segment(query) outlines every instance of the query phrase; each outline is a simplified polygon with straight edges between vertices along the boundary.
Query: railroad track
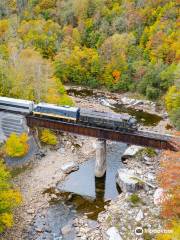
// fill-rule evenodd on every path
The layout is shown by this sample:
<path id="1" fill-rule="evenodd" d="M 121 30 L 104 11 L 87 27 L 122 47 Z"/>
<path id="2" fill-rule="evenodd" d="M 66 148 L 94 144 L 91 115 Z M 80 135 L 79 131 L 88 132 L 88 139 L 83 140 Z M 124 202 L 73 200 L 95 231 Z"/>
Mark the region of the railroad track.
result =
<path id="1" fill-rule="evenodd" d="M 113 130 L 114 129 L 105 129 L 97 127 L 84 125 L 78 123 L 66 122 L 53 119 L 44 118 L 31 115 L 26 116 L 27 121 L 27 125 L 30 127 L 40 127 L 63 131 L 72 133 L 82 135 L 93 137 L 110 140 L 124 142 L 128 144 L 131 144 L 143 146 L 147 146 L 159 149 L 167 149 L 175 151 L 180 150 L 172 143 L 175 141 L 175 137 L 174 137 L 170 135 L 164 135 L 157 133 L 141 131 L 129 132 Z"/>

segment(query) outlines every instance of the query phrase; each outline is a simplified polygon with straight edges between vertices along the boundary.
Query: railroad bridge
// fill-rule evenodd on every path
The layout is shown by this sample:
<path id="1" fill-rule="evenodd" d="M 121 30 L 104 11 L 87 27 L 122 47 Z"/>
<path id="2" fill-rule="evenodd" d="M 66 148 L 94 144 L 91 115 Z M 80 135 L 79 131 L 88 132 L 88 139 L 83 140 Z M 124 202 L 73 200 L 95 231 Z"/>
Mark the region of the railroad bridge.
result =
<path id="1" fill-rule="evenodd" d="M 97 144 L 96 154 L 96 158 L 95 173 L 96 177 L 102 177 L 106 170 L 106 140 L 117 141 L 135 145 L 157 148 L 158 149 L 168 149 L 174 151 L 178 150 L 176 146 L 173 143 L 175 139 L 169 135 L 163 135 L 156 133 L 140 131 L 131 132 L 121 131 L 116 131 L 112 129 L 108 129 L 78 124 L 80 123 L 71 123 L 53 119 L 29 115 L 25 118 L 27 119 L 27 124 L 30 128 L 37 127 L 49 128 L 54 130 L 58 130 L 67 132 L 87 136 L 94 137 L 98 139 Z"/>
<path id="2" fill-rule="evenodd" d="M 71 133 L 97 138 L 96 160 L 95 175 L 100 178 L 106 171 L 106 140 L 109 140 L 131 144 L 140 146 L 151 147 L 158 149 L 168 149 L 173 151 L 177 151 L 178 147 L 174 145 L 175 139 L 173 136 L 160 134 L 151 132 L 139 131 L 130 132 L 124 131 L 119 131 L 111 129 L 108 129 L 75 123 L 65 122 L 55 119 L 49 118 L 39 117 L 31 115 L 26 115 L 26 117 L 22 115 L 9 113 L 2 111 L 0 113 L 0 140 L 4 141 L 12 132 L 19 134 L 23 132 L 28 132 L 28 128 L 37 128 L 35 127 L 49 128 L 54 130 L 58 130 Z M 180 142 L 179 138 L 178 141 Z"/>

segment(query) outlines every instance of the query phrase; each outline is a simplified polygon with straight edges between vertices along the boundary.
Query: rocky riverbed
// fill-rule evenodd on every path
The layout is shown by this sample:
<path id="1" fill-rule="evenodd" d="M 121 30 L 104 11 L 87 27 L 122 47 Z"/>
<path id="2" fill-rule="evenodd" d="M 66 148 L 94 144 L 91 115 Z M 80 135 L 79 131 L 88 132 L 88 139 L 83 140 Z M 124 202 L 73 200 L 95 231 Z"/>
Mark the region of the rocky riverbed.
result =
<path id="1" fill-rule="evenodd" d="M 19 188 L 22 193 L 23 197 L 23 205 L 19 208 L 17 210 L 15 214 L 15 224 L 13 228 L 6 232 L 0 237 L 3 239 L 10 240 L 31 239 L 26 235 L 28 234 L 27 230 L 33 222 L 33 220 L 39 212 L 44 211 L 49 207 L 49 201 L 51 200 L 48 194 L 44 194 L 44 191 L 50 188 L 54 188 L 58 182 L 62 181 L 66 178 L 66 174 L 63 170 L 63 165 L 67 163 L 72 161 L 78 165 L 79 164 L 84 161 L 91 156 L 94 152 L 93 144 L 95 140 L 90 138 L 86 138 L 67 135 L 63 134 L 59 136 L 60 140 L 59 145 L 56 150 L 51 150 L 43 148 L 43 153 L 41 152 L 42 157 L 38 155 L 31 160 L 31 162 L 25 170 L 16 176 L 14 180 L 15 187 Z M 37 229 L 37 234 L 41 233 L 40 229 Z"/>
<path id="2" fill-rule="evenodd" d="M 58 187 L 60 183 L 64 182 L 68 174 L 81 168 L 80 164 L 94 157 L 95 147 L 95 139 L 59 133 L 59 143 L 56 149 L 42 148 L 41 152 L 31 159 L 27 167 L 24 167 L 15 174 L 14 181 L 15 186 L 21 190 L 24 200 L 22 206 L 18 208 L 15 214 L 15 223 L 14 227 L 0 236 L 2 240 L 39 240 L 43 239 L 50 240 L 92 239 L 96 240 L 105 239 L 131 240 L 138 239 L 154 239 L 154 233 L 163 227 L 159 216 L 159 206 L 154 203 L 154 195 L 158 187 L 156 180 L 156 174 L 159 168 L 159 159 L 158 155 L 154 157 L 150 158 L 145 154 L 131 157 L 125 160 L 116 167 L 116 170 L 122 167 L 133 171 L 132 178 L 142 185 L 134 193 L 124 190 L 113 197 L 113 200 L 103 203 L 103 207 L 95 221 L 83 212 L 79 214 L 72 204 L 67 204 L 67 198 L 64 200 Z M 77 89 L 68 89 L 77 106 L 106 111 L 118 111 L 123 105 L 122 109 L 134 109 L 133 115 L 138 111 L 143 112 L 140 129 L 152 130 L 162 133 L 173 133 L 173 128 L 167 129 L 169 121 L 164 110 L 159 108 L 155 103 L 143 100 L 136 100 L 131 98 L 127 95 L 122 95 L 89 90 Z M 117 152 L 117 150 L 111 141 L 107 144 L 113 147 L 111 153 L 116 158 L 118 158 L 115 153 L 118 153 L 120 160 L 122 153 Z M 150 117 L 157 116 L 157 121 L 149 125 L 143 120 Z M 113 176 L 108 180 L 110 184 L 115 185 L 115 177 Z M 67 197 L 70 199 L 74 196 L 68 193 Z M 148 114 L 144 114 L 146 110 Z M 125 146 L 123 151 L 127 148 Z"/>

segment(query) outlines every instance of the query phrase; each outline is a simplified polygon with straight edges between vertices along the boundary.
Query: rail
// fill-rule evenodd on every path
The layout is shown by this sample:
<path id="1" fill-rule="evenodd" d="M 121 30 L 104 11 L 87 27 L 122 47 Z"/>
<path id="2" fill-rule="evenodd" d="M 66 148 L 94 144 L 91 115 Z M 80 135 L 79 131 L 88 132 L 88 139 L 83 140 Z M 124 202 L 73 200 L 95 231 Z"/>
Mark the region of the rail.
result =
<path id="1" fill-rule="evenodd" d="M 31 115 L 30 115 L 26 117 L 27 121 L 27 125 L 32 128 L 35 127 L 49 128 L 51 129 L 63 131 L 72 133 L 86 136 L 99 138 L 104 139 L 115 141 L 124 142 L 124 143 L 138 145 L 143 146 L 147 146 L 159 149 L 167 149 L 175 151 L 179 150 L 176 147 L 173 143 L 175 139 L 175 138 L 169 135 L 164 135 L 156 133 L 150 132 L 138 131 L 132 132 L 118 131 L 111 129 L 107 129 L 96 127 L 84 125 L 77 123 L 73 123 L 65 122 L 53 119 L 39 117 Z"/>

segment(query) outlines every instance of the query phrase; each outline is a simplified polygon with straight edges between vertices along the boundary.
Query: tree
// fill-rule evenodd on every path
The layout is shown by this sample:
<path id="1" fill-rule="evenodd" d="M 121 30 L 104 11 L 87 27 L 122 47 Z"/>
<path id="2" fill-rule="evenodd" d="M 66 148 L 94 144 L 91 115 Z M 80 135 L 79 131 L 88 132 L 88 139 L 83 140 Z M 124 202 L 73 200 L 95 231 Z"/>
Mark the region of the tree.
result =
<path id="1" fill-rule="evenodd" d="M 0 232 L 1 232 L 7 228 L 11 227 L 13 224 L 13 210 L 22 202 L 22 198 L 20 193 L 12 188 L 12 186 L 10 182 L 11 179 L 10 174 L 4 164 L 2 160 L 0 160 Z"/>
<path id="2" fill-rule="evenodd" d="M 162 203 L 162 210 L 161 212 L 162 216 L 169 220 L 178 218 L 180 214 L 180 188 L 179 184 L 180 180 L 180 174 L 179 176 L 180 168 L 179 162 L 180 156 L 180 151 L 176 152 L 173 152 L 167 151 L 162 155 L 161 160 L 161 169 L 158 178 L 160 186 L 164 189 L 164 195 Z"/>
<path id="3" fill-rule="evenodd" d="M 57 104 L 61 104 L 62 99 L 64 103 L 65 96 L 67 101 L 66 104 L 71 106 L 73 103 L 69 96 L 68 99 L 66 92 L 61 83 L 57 78 L 53 77 L 53 69 L 51 63 L 47 60 L 42 58 L 41 54 L 34 50 L 29 48 L 19 51 L 16 47 L 11 47 L 10 56 L 8 60 L 4 60 L 0 61 L 0 94 L 3 96 L 9 96 L 17 98 L 27 99 L 40 102 L 43 101 Z"/>
<path id="4" fill-rule="evenodd" d="M 23 41 L 25 47 L 33 47 L 41 53 L 44 58 L 53 58 L 58 50 L 57 47 L 60 41 L 61 37 L 61 29 L 59 25 L 51 20 L 46 21 L 41 19 L 40 20 L 36 20 L 22 21 L 20 26 L 18 30 L 19 35 Z"/>
<path id="5" fill-rule="evenodd" d="M 166 106 L 168 111 L 170 111 L 178 109 L 180 106 L 180 90 L 175 86 L 171 86 L 168 91 L 165 98 Z"/>
<path id="6" fill-rule="evenodd" d="M 180 221 L 179 216 L 180 218 L 180 185 L 179 187 L 180 177 L 179 173 L 180 171 L 180 166 L 179 161 L 180 157 L 180 141 L 179 143 L 178 141 L 174 143 L 177 149 L 178 148 L 179 148 L 179 152 L 174 152 L 168 151 L 164 152 L 161 157 L 161 166 L 160 171 L 158 175 L 158 180 L 160 185 L 163 189 L 163 195 L 161 203 L 161 214 L 165 221 L 165 223 L 171 231 L 171 233 L 163 234 L 158 234 L 156 239 L 159 240 L 175 240 L 179 239 L 180 235 L 180 229 L 179 225 Z M 177 137 L 180 136 L 180 133 L 177 133 Z"/>
<path id="7" fill-rule="evenodd" d="M 27 154 L 28 150 L 29 150 L 29 146 L 27 142 L 28 142 L 28 137 L 25 133 L 19 136 L 18 136 L 14 133 L 13 132 L 7 140 L 5 144 L 5 150 L 6 154 L 10 157 L 22 157 Z"/>
<path id="8" fill-rule="evenodd" d="M 170 87 L 165 97 L 165 99 L 166 107 L 169 113 L 171 119 L 173 123 L 177 129 L 178 130 L 180 130 L 180 89 L 178 88 L 179 87 L 174 86 Z"/>
<path id="9" fill-rule="evenodd" d="M 98 85 L 98 80 L 100 72 L 100 61 L 99 56 L 96 50 L 84 47 L 80 48 L 81 47 L 76 47 L 72 50 L 66 49 L 62 49 L 56 58 L 55 64 L 56 72 L 56 76 L 63 82 L 72 82 L 78 84 L 88 85 L 93 87 Z"/>

